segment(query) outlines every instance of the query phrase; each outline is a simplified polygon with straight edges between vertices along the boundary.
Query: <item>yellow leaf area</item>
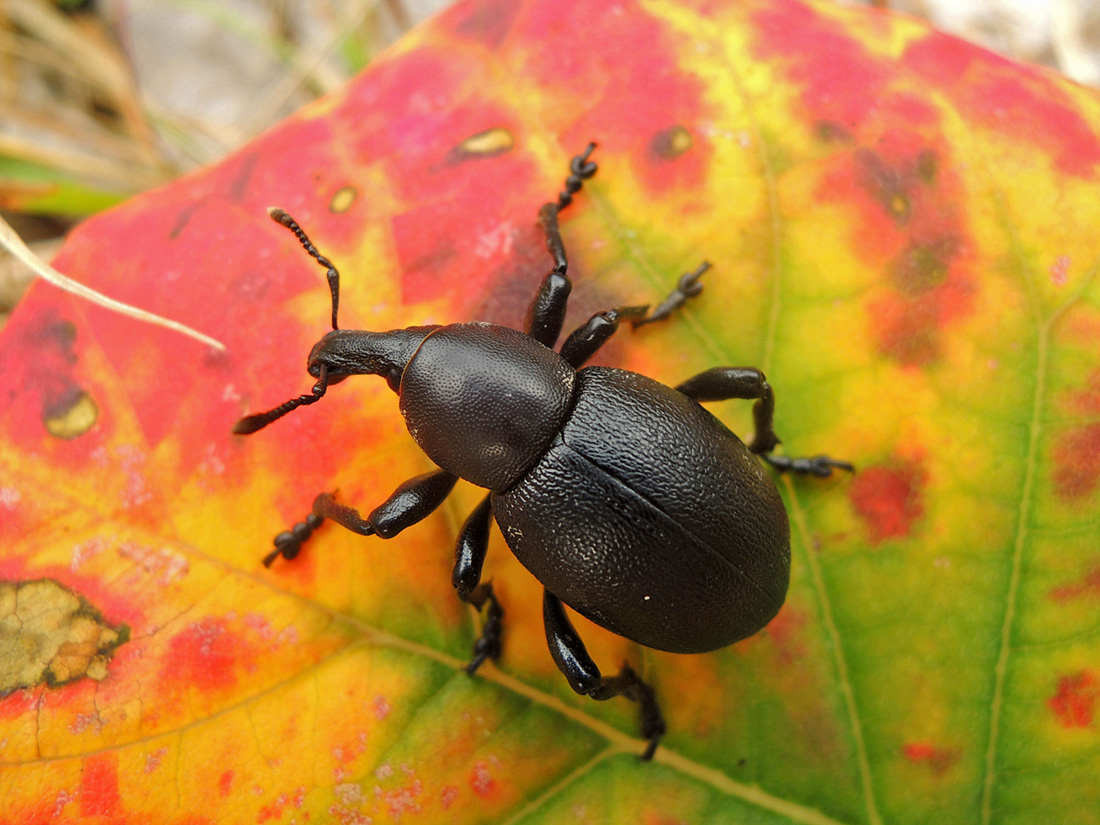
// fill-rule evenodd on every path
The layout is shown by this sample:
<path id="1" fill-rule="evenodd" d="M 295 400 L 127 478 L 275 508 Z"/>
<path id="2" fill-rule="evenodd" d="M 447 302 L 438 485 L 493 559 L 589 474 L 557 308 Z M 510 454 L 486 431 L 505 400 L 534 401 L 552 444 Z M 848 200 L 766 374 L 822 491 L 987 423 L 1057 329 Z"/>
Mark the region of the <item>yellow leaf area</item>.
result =
<path id="1" fill-rule="evenodd" d="M 1100 821 L 1100 286 L 1096 277 L 1100 103 L 1095 94 L 887 14 L 798 0 L 595 3 L 499 0 L 461 3 L 402 43 L 338 96 L 321 101 L 221 164 L 93 219 L 71 237 L 56 267 L 114 297 L 186 323 L 227 343 L 226 355 L 37 288 L 0 335 L 0 676 L 0 822 L 435 822 L 1084 823 Z M 675 384 L 714 365 L 759 366 L 775 389 L 781 454 L 849 459 L 858 471 L 824 480 L 777 476 L 791 521 L 792 581 L 785 607 L 763 632 L 726 650 L 691 656 L 648 651 L 577 617 L 576 628 L 605 674 L 628 662 L 652 685 L 669 727 L 653 762 L 643 764 L 636 705 L 622 697 L 599 703 L 573 693 L 545 649 L 540 586 L 494 534 L 485 568 L 505 611 L 503 658 L 465 674 L 481 619 L 455 597 L 449 575 L 455 534 L 484 493 L 463 482 L 434 514 L 387 542 L 323 523 L 297 559 L 261 566 L 275 534 L 302 520 L 321 490 L 367 513 L 404 480 L 433 468 L 405 431 L 394 394 L 379 378 L 354 378 L 247 439 L 230 433 L 235 420 L 310 391 L 304 358 L 329 325 L 330 299 L 322 271 L 264 209 L 284 207 L 342 272 L 340 326 L 380 330 L 478 319 L 518 327 L 550 261 L 534 216 L 562 188 L 569 158 L 594 139 L 600 169 L 561 216 L 573 284 L 567 332 L 598 310 L 661 300 L 681 274 L 709 260 L 704 291 L 664 323 L 619 332 L 593 359 Z M 748 402 L 710 405 L 738 434 L 752 431 Z"/>

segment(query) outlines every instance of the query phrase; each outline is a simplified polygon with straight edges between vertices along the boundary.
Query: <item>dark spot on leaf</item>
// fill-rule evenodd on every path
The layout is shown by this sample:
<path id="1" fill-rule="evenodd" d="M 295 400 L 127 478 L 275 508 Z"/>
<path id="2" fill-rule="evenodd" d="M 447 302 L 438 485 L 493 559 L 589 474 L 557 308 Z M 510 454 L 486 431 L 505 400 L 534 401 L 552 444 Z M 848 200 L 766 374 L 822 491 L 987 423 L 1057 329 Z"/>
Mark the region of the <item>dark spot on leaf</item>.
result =
<path id="1" fill-rule="evenodd" d="M 855 155 L 858 182 L 865 188 L 895 222 L 903 224 L 908 221 L 911 213 L 910 182 L 904 169 L 888 163 L 877 153 L 869 149 L 858 149 Z"/>
<path id="2" fill-rule="evenodd" d="M 1100 696 L 1100 679 L 1092 670 L 1083 670 L 1077 673 L 1060 677 L 1055 694 L 1048 701 L 1048 706 L 1065 729 L 1087 728 L 1094 722 L 1097 701 Z"/>
<path id="3" fill-rule="evenodd" d="M 668 161 L 674 160 L 692 149 L 694 142 L 692 135 L 686 128 L 680 125 L 675 125 L 655 134 L 650 141 L 650 152 L 658 159 Z"/>
<path id="4" fill-rule="evenodd" d="M 924 513 L 922 493 L 927 480 L 927 474 L 916 460 L 899 459 L 887 465 L 875 466 L 862 470 L 857 474 L 849 488 L 849 497 L 858 515 L 869 530 L 871 544 L 878 544 L 890 539 L 907 537 L 912 533 L 913 525 Z"/>
<path id="5" fill-rule="evenodd" d="M 848 143 L 855 139 L 852 130 L 843 124 L 833 121 L 818 121 L 815 127 L 815 133 L 818 139 L 823 142 L 830 143 L 836 142 L 841 143 Z"/>
<path id="6" fill-rule="evenodd" d="M 81 388 L 75 385 L 68 385 L 58 397 L 49 400 L 43 413 L 43 424 L 50 435 L 63 440 L 71 440 L 82 436 L 92 428 L 98 419 L 99 412 L 98 407 L 89 395 Z"/>
<path id="7" fill-rule="evenodd" d="M 238 155 L 220 166 L 221 173 L 232 177 L 228 189 L 228 195 L 235 200 L 243 200 L 252 187 L 252 180 L 260 159 L 258 153 L 254 150 L 246 150 L 244 154 Z"/>
<path id="8" fill-rule="evenodd" d="M 187 227 L 195 213 L 200 209 L 202 202 L 196 200 L 185 204 L 177 212 L 168 233 L 168 240 L 177 240 Z"/>
<path id="9" fill-rule="evenodd" d="M 509 129 L 502 127 L 494 127 L 472 135 L 450 149 L 447 155 L 448 162 L 455 163 L 471 160 L 490 158 L 509 152 L 514 148 L 514 136 Z"/>
<path id="10" fill-rule="evenodd" d="M 917 177 L 924 183 L 930 185 L 934 183 L 937 175 L 939 163 L 937 152 L 929 148 L 922 151 L 918 156 L 916 168 Z"/>
<path id="11" fill-rule="evenodd" d="M 462 4 L 454 7 L 454 14 L 458 19 L 453 22 L 452 29 L 459 36 L 495 47 L 506 39 L 520 10 L 522 4 L 509 0 L 488 0 L 474 4 Z"/>
<path id="12" fill-rule="evenodd" d="M 98 610 L 80 595 L 51 579 L 38 579 L 23 581 L 0 581 L 0 696 L 38 685 L 60 686 L 85 678 L 101 680 L 108 675 L 108 663 L 115 650 L 129 640 L 130 629 L 125 625 L 113 626 L 106 622 Z"/>
<path id="13" fill-rule="evenodd" d="M 334 214 L 342 214 L 348 211 L 358 198 L 359 191 L 357 187 L 349 185 L 337 190 L 330 199 L 329 204 L 329 211 Z"/>
<path id="14" fill-rule="evenodd" d="M 32 393 L 38 396 L 41 419 L 46 429 L 52 436 L 67 440 L 77 438 L 90 430 L 98 419 L 98 407 L 73 376 L 73 369 L 78 360 L 75 350 L 77 333 L 75 325 L 66 320 L 49 320 L 29 333 L 28 348 L 37 355 L 32 363 L 24 366 L 24 376 L 15 376 L 17 384 L 25 393 Z"/>
<path id="15" fill-rule="evenodd" d="M 948 234 L 923 243 L 914 239 L 902 254 L 896 259 L 892 274 L 899 291 L 904 297 L 913 298 L 923 294 L 946 281 L 952 261 L 960 249 L 960 245 L 957 239 Z"/>

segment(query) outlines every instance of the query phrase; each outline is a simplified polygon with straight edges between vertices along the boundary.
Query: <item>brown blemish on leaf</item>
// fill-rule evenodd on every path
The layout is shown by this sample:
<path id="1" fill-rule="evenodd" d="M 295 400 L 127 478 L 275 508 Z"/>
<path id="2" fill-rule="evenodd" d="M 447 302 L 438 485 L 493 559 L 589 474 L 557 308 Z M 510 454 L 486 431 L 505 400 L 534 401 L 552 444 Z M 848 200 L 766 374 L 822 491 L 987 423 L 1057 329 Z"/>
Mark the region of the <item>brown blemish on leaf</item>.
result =
<path id="1" fill-rule="evenodd" d="M 911 204 L 909 190 L 911 186 L 909 170 L 889 163 L 878 153 L 866 148 L 861 148 L 855 152 L 856 180 L 882 207 L 887 215 L 898 224 L 904 224 L 909 220 L 911 213 Z"/>
<path id="2" fill-rule="evenodd" d="M 359 191 L 357 187 L 349 185 L 337 190 L 330 199 L 329 204 L 329 211 L 334 214 L 342 214 L 348 211 L 358 198 Z"/>
<path id="3" fill-rule="evenodd" d="M 1065 729 L 1087 728 L 1094 722 L 1097 701 L 1100 696 L 1100 680 L 1094 671 L 1085 669 L 1077 673 L 1060 677 L 1056 692 L 1048 701 L 1048 706 Z"/>
<path id="4" fill-rule="evenodd" d="M 942 284 L 946 281 L 953 260 L 960 250 L 961 245 L 957 239 L 951 235 L 942 235 L 923 242 L 914 239 L 895 261 L 891 273 L 899 292 L 906 298 L 915 298 Z"/>
<path id="5" fill-rule="evenodd" d="M 928 742 L 915 742 L 905 744 L 902 748 L 903 756 L 910 762 L 927 765 L 937 778 L 947 773 L 959 760 L 962 754 L 961 749 L 940 747 Z"/>
<path id="6" fill-rule="evenodd" d="M 99 412 L 98 407 L 88 394 L 82 389 L 76 386 L 70 386 L 63 397 L 54 401 L 44 410 L 43 423 L 50 435 L 63 440 L 71 440 L 83 435 L 93 427 L 98 419 Z"/>
<path id="7" fill-rule="evenodd" d="M 452 25 L 452 30 L 459 36 L 483 43 L 490 47 L 495 47 L 505 40 L 512 28 L 515 18 L 520 11 L 522 4 L 509 0 L 488 0 L 477 4 L 459 4 L 454 7 L 453 15 L 461 15 Z"/>
<path id="8" fill-rule="evenodd" d="M 451 148 L 447 157 L 449 162 L 456 163 L 474 159 L 482 159 L 495 157 L 508 152 L 514 148 L 515 142 L 512 132 L 505 127 L 494 127 L 470 136 Z"/>
<path id="9" fill-rule="evenodd" d="M 830 143 L 836 142 L 845 143 L 851 142 L 854 138 L 852 131 L 846 125 L 833 121 L 823 120 L 816 123 L 815 132 L 818 139 L 823 142 Z"/>
<path id="10" fill-rule="evenodd" d="M 849 498 L 857 514 L 869 530 L 871 544 L 878 544 L 890 539 L 908 537 L 912 532 L 914 523 L 923 516 L 924 508 L 922 497 L 923 488 L 927 482 L 927 473 L 916 460 L 898 460 L 887 465 L 873 466 L 862 470 L 855 477 L 849 488 Z"/>
<path id="11" fill-rule="evenodd" d="M 763 632 L 774 644 L 780 664 L 789 665 L 806 656 L 807 652 L 802 636 L 807 620 L 806 614 L 792 608 L 788 605 L 784 605 L 779 612 L 766 627 Z"/>
<path id="12" fill-rule="evenodd" d="M 18 582 L 0 581 L 0 696 L 42 684 L 57 686 L 85 678 L 101 680 L 108 674 L 108 663 L 115 649 L 129 640 L 129 628 L 125 625 L 111 627 L 99 612 L 82 597 L 50 578 Z"/>
<path id="13" fill-rule="evenodd" d="M 1074 503 L 1093 494 L 1100 485 L 1100 423 L 1074 427 L 1063 434 L 1054 448 L 1053 455 L 1056 466 L 1053 473 L 1053 483 L 1056 494 L 1066 502 Z"/>
<path id="14" fill-rule="evenodd" d="M 77 328 L 72 322 L 58 317 L 54 311 L 43 312 L 41 324 L 25 329 L 26 340 L 22 345 L 35 356 L 12 364 L 8 376 L 12 394 L 21 393 L 30 400 L 26 410 L 32 415 L 36 415 L 50 436 L 70 440 L 85 434 L 94 426 L 99 417 L 98 408 L 73 374 L 79 359 L 76 353 Z"/>
<path id="15" fill-rule="evenodd" d="M 657 133 L 650 140 L 650 150 L 654 157 L 661 160 L 670 161 L 674 160 L 691 150 L 694 145 L 694 138 L 689 130 L 678 124 Z"/>
<path id="16" fill-rule="evenodd" d="M 892 129 L 875 138 L 875 149 L 863 148 L 838 156 L 834 168 L 825 178 L 821 197 L 846 203 L 856 211 L 853 245 L 871 267 L 881 267 L 894 292 L 876 295 L 868 303 L 869 322 L 882 354 L 907 366 L 926 366 L 943 356 L 944 328 L 973 311 L 976 282 L 969 272 L 971 260 L 968 230 L 962 205 L 966 201 L 957 178 L 942 163 L 943 150 L 929 146 L 927 135 L 907 129 Z"/>
<path id="17" fill-rule="evenodd" d="M 1084 423 L 1073 426 L 1063 433 L 1053 448 L 1054 463 L 1053 482 L 1056 494 L 1067 503 L 1075 503 L 1093 494 L 1100 485 L 1100 422 L 1095 421 L 1100 415 L 1100 370 L 1094 370 L 1083 387 L 1076 387 L 1059 399 L 1059 405 L 1071 416 L 1092 419 L 1091 423 Z"/>
<path id="18" fill-rule="evenodd" d="M 1078 580 L 1051 589 L 1048 594 L 1049 598 L 1057 602 L 1063 602 L 1075 600 L 1081 598 L 1090 598 L 1095 599 L 1100 597 L 1100 567 L 1097 567 Z"/>

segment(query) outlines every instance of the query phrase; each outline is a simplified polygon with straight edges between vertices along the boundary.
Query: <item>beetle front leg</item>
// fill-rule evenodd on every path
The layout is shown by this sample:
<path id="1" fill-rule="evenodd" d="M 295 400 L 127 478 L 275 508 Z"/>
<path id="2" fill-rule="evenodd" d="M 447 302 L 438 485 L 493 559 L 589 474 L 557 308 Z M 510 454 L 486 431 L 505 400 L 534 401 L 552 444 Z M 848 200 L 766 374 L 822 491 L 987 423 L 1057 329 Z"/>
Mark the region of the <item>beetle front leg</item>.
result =
<path id="1" fill-rule="evenodd" d="M 666 731 L 666 725 L 657 703 L 652 687 L 641 679 L 629 664 L 625 664 L 616 676 L 604 677 L 590 656 L 568 617 L 560 600 L 548 590 L 544 590 L 544 620 L 546 635 L 551 654 L 558 667 L 578 694 L 587 695 L 596 700 L 605 700 L 622 695 L 639 703 L 642 735 L 649 743 L 640 758 L 648 761 L 653 757 L 661 737 Z"/>
<path id="2" fill-rule="evenodd" d="M 264 566 L 270 566 L 280 555 L 288 559 L 294 558 L 301 550 L 303 543 L 324 519 L 331 519 L 351 531 L 365 536 L 376 535 L 384 539 L 392 538 L 406 528 L 424 519 L 438 508 L 455 485 L 458 477 L 441 469 L 408 480 L 399 486 L 387 500 L 373 510 L 365 520 L 355 508 L 337 502 L 331 493 L 322 493 L 315 498 L 312 511 L 303 523 L 276 537 L 275 549 L 264 558 Z"/>
<path id="3" fill-rule="evenodd" d="M 574 195 L 582 188 L 584 180 L 591 178 L 597 171 L 597 164 L 587 160 L 596 147 L 596 143 L 589 143 L 582 154 L 572 157 L 570 164 L 570 173 L 556 202 L 549 202 L 543 205 L 539 212 L 539 223 L 544 231 L 546 246 L 554 261 L 554 266 L 544 279 L 528 311 L 525 327 L 526 334 L 548 347 L 553 347 L 560 333 L 564 321 L 568 299 L 572 285 L 567 273 L 568 263 L 558 223 L 558 214 L 571 203 Z"/>
<path id="4" fill-rule="evenodd" d="M 855 472 L 852 464 L 821 455 L 810 458 L 792 458 L 770 454 L 780 442 L 774 430 L 774 392 L 761 371 L 754 368 L 716 367 L 694 376 L 676 387 L 679 392 L 700 403 L 733 399 L 756 399 L 753 409 L 755 431 L 752 441 L 747 445 L 750 451 L 759 456 L 779 472 L 792 472 L 819 477 L 829 477 L 834 469 Z"/>
<path id="5" fill-rule="evenodd" d="M 482 570 L 488 547 L 491 518 L 491 500 L 488 494 L 467 519 L 460 532 L 456 545 L 452 582 L 461 601 L 472 605 L 479 611 L 488 603 L 488 610 L 481 632 L 473 647 L 474 656 L 464 669 L 471 675 L 488 659 L 498 659 L 501 652 L 501 624 L 503 609 L 494 594 L 491 583 L 481 583 Z"/>

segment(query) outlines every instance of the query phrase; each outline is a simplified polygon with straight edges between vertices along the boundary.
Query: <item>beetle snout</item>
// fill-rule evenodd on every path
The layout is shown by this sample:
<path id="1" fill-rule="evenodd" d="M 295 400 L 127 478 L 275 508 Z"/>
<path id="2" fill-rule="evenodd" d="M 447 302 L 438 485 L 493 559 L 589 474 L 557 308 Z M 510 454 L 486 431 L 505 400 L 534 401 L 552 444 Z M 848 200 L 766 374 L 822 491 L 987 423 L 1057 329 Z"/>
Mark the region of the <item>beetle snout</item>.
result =
<path id="1" fill-rule="evenodd" d="M 332 333 L 326 335 L 312 347 L 307 360 L 307 371 L 312 378 L 319 378 L 322 366 L 327 367 L 328 385 L 338 383 L 348 377 L 351 373 L 341 370 L 339 359 L 334 356 L 332 344 L 330 340 Z"/>

